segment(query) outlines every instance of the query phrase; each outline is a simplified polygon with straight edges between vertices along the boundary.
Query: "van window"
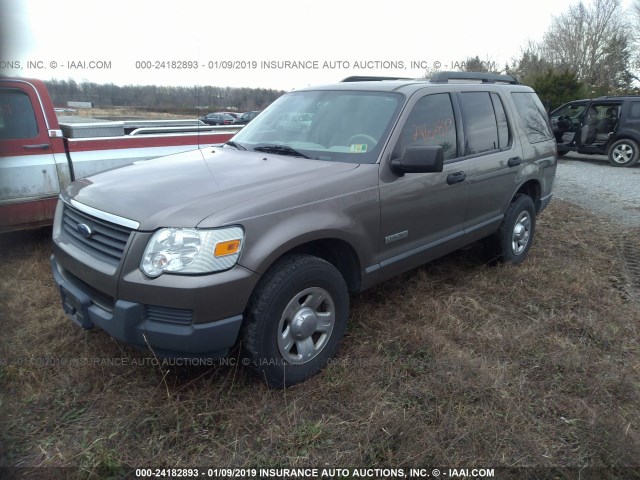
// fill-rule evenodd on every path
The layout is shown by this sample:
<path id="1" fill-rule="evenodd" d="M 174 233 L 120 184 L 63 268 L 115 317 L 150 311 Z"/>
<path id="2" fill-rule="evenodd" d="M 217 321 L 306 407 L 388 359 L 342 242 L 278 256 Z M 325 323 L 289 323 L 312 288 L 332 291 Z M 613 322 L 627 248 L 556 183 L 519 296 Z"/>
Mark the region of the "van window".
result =
<path id="1" fill-rule="evenodd" d="M 467 136 L 466 147 L 466 155 L 470 155 L 498 149 L 499 147 L 498 129 L 496 116 L 491 98 L 489 92 L 465 92 L 460 95 L 460 99 Z"/>
<path id="2" fill-rule="evenodd" d="M 415 145 L 436 146 L 443 146 L 445 160 L 457 157 L 457 137 L 453 110 L 449 93 L 426 95 L 416 102 L 402 130 L 400 138 L 400 155 L 404 155 L 406 147 Z"/>
<path id="3" fill-rule="evenodd" d="M 531 92 L 512 92 L 512 97 L 523 124 L 526 133 L 530 143 L 534 144 L 554 138 L 550 128 L 548 118 L 543 107 L 535 93 Z"/>
<path id="4" fill-rule="evenodd" d="M 0 92 L 0 140 L 17 139 L 24 139 L 37 137 L 38 133 L 38 129 L 35 114 L 28 95 L 21 91 L 16 89 L 2 89 Z"/>

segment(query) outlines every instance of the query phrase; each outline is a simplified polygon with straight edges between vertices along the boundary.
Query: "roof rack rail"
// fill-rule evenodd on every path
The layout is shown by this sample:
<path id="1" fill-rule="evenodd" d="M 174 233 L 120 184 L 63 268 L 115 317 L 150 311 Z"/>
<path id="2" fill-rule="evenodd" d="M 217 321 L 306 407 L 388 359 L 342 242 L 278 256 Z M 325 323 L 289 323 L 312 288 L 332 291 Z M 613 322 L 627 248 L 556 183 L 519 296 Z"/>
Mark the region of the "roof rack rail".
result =
<path id="1" fill-rule="evenodd" d="M 340 81 L 342 82 L 351 82 L 374 81 L 397 80 L 414 80 L 413 78 L 403 77 L 398 77 L 376 76 L 350 76 Z"/>
<path id="2" fill-rule="evenodd" d="M 430 79 L 430 83 L 447 83 L 451 80 L 466 80 L 479 81 L 482 83 L 495 83 L 520 84 L 514 76 L 479 72 L 451 72 L 445 71 L 443 72 L 438 72 L 432 75 Z"/>

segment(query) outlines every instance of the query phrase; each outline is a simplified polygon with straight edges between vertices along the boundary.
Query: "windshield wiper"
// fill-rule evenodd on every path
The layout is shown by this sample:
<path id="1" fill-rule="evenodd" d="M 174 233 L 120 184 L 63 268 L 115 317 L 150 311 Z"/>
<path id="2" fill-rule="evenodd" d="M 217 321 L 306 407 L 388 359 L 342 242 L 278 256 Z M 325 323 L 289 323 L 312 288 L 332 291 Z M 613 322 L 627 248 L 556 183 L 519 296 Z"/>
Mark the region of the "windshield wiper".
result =
<path id="1" fill-rule="evenodd" d="M 246 150 L 246 147 L 245 147 L 238 143 L 233 141 L 228 141 L 224 143 L 226 144 L 224 145 L 228 145 L 235 148 L 239 150 Z"/>
<path id="2" fill-rule="evenodd" d="M 296 150 L 289 146 L 283 145 L 265 145 L 263 146 L 259 146 L 254 148 L 255 151 L 257 151 L 282 155 L 286 155 L 307 158 L 311 158 L 306 155 Z"/>

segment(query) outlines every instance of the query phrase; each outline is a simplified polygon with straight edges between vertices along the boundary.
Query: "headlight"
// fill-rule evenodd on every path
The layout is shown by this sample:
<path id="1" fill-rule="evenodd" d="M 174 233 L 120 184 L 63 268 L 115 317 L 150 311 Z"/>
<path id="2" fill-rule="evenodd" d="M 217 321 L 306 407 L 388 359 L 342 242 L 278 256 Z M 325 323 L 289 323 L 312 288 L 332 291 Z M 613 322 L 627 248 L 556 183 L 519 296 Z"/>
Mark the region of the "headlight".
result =
<path id="1" fill-rule="evenodd" d="M 185 274 L 196 274 L 209 273 L 229 269 L 237 263 L 242 247 L 244 236 L 243 228 L 238 227 L 207 230 L 176 228 L 163 228 L 154 234 L 146 247 L 140 267 L 147 276 L 154 278 L 166 272 Z"/>

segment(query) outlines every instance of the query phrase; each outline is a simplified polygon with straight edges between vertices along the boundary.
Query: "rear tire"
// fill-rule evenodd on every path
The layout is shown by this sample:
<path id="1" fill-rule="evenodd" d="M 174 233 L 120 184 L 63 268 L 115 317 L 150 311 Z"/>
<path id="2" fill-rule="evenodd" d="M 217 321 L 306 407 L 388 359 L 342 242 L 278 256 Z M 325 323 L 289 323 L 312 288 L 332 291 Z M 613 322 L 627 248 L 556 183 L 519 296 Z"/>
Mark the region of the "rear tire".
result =
<path id="1" fill-rule="evenodd" d="M 493 241 L 496 257 L 501 261 L 507 263 L 518 264 L 524 261 L 533 243 L 536 220 L 536 213 L 535 206 L 532 199 L 528 195 L 520 194 L 513 201 L 509 206 L 506 212 L 501 225 L 499 229 L 494 236 Z"/>
<path id="2" fill-rule="evenodd" d="M 312 376 L 322 369 L 334 354 L 344 333 L 349 313 L 349 296 L 346 284 L 339 271 L 330 263 L 320 258 L 308 255 L 292 255 L 283 258 L 268 271 L 258 285 L 247 307 L 242 340 L 246 358 L 244 362 L 271 387 L 277 388 L 296 384 Z"/>
<path id="3" fill-rule="evenodd" d="M 620 139 L 611 144 L 608 151 L 608 156 L 610 164 L 617 167 L 631 167 L 637 164 L 640 157 L 640 151 L 637 143 L 630 139 Z"/>

